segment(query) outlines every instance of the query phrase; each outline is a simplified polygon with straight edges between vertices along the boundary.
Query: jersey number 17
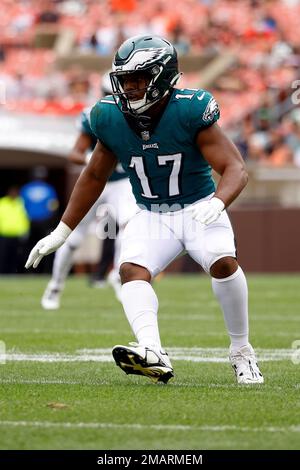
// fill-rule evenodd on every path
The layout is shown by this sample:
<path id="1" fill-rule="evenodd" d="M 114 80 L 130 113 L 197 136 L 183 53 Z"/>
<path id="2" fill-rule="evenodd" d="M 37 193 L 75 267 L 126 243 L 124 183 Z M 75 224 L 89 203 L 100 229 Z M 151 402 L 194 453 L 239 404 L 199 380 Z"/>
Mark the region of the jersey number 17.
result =
<path id="1" fill-rule="evenodd" d="M 181 153 L 170 155 L 161 155 L 157 156 L 158 165 L 161 166 L 172 164 L 171 172 L 169 178 L 169 196 L 175 196 L 180 194 L 179 187 L 179 176 L 181 167 L 182 157 Z M 134 169 L 140 181 L 143 191 L 142 196 L 155 199 L 159 197 L 158 195 L 152 194 L 149 182 L 149 179 L 146 174 L 145 171 L 144 161 L 142 156 L 133 156 L 130 162 L 129 167 Z"/>

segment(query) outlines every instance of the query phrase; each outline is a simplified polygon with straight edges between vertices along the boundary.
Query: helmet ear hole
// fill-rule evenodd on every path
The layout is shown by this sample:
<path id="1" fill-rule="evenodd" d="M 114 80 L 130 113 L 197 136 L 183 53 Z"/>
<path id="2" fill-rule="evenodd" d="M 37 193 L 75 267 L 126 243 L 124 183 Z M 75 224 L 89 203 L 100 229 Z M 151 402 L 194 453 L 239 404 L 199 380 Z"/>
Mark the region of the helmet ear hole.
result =
<path id="1" fill-rule="evenodd" d="M 151 72 L 152 75 L 154 76 L 158 75 L 160 71 L 160 67 L 158 65 L 154 65 L 156 66 L 152 67 Z"/>

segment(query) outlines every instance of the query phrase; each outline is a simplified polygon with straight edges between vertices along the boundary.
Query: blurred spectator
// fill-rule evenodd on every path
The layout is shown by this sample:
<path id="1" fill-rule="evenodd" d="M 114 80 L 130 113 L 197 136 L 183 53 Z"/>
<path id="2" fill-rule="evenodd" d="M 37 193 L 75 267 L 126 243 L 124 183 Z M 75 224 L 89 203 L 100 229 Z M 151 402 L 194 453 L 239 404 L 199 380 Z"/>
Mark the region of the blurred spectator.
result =
<path id="1" fill-rule="evenodd" d="M 134 11 L 136 9 L 137 5 L 137 0 L 109 0 L 112 12 L 119 13 L 119 12 L 126 13 L 130 13 Z"/>
<path id="2" fill-rule="evenodd" d="M 282 64 L 286 63 L 291 57 L 293 53 L 293 48 L 285 39 L 283 34 L 281 34 L 281 35 L 271 48 L 271 51 L 269 59 L 269 63 L 272 68 L 274 68 L 278 67 Z"/>
<path id="3" fill-rule="evenodd" d="M 249 158 L 249 147 L 251 135 L 253 134 L 254 130 L 252 120 L 247 117 L 247 118 L 242 121 L 241 125 L 237 131 L 237 133 L 232 135 L 232 138 L 237 146 L 243 158 L 246 160 Z"/>
<path id="4" fill-rule="evenodd" d="M 187 37 L 185 36 L 184 31 L 182 26 L 179 22 L 174 28 L 171 35 L 170 40 L 176 49 L 177 52 L 179 56 L 182 55 L 188 54 L 188 53 L 190 49 L 190 43 Z"/>
<path id="5" fill-rule="evenodd" d="M 47 1 L 42 2 L 41 9 L 41 10 L 36 19 L 36 22 L 39 24 L 45 23 L 50 24 L 54 24 L 59 22 L 60 20 L 60 14 L 57 9 L 57 7 L 54 2 L 46 0 Z"/>
<path id="6" fill-rule="evenodd" d="M 82 44 L 83 48 L 85 47 L 92 50 L 97 53 L 100 53 L 99 47 L 99 43 L 97 38 L 97 34 L 95 31 L 86 41 L 86 42 Z"/>
<path id="7" fill-rule="evenodd" d="M 17 35 L 25 32 L 34 24 L 34 20 L 35 20 L 33 12 L 28 10 L 25 5 L 20 5 L 19 9 L 19 13 L 14 17 L 10 24 L 10 28 L 12 33 Z"/>
<path id="8" fill-rule="evenodd" d="M 293 162 L 293 154 L 291 150 L 285 140 L 280 128 L 276 128 L 271 131 L 270 153 L 268 159 L 268 164 L 278 167 L 294 163 Z"/>
<path id="9" fill-rule="evenodd" d="M 280 126 L 291 107 L 291 83 L 298 78 L 300 62 L 300 37 L 299 32 L 300 0 L 243 0 L 238 7 L 235 0 L 153 0 L 146 2 L 135 0 L 110 0 L 106 2 L 95 0 L 43 0 L 37 3 L 32 0 L 26 0 L 20 4 L 9 0 L 3 0 L 5 4 L 2 20 L 1 41 L 5 46 L 5 54 L 0 52 L 0 80 L 6 83 L 7 109 L 66 114 L 77 113 L 85 103 L 92 104 L 97 99 L 99 81 L 85 71 L 71 68 L 64 72 L 51 67 L 55 62 L 55 51 L 33 49 L 31 45 L 36 31 L 35 17 L 38 23 L 53 22 L 74 30 L 80 53 L 91 52 L 103 56 L 110 55 L 126 37 L 141 34 L 157 34 L 168 37 L 174 44 L 180 56 L 191 54 L 197 57 L 206 56 L 208 67 L 204 75 L 208 78 L 211 58 L 212 78 L 203 85 L 215 95 L 221 106 L 222 125 L 234 136 L 244 158 L 272 162 L 278 161 L 278 157 L 268 159 L 275 147 L 278 156 L 278 144 L 281 151 L 286 143 L 291 150 L 294 164 L 298 161 L 299 149 L 294 147 L 299 135 L 297 125 L 291 125 L 288 131 L 284 130 L 281 145 L 274 137 L 273 130 Z M 202 81 L 200 71 L 184 74 L 180 85 L 196 89 Z M 217 75 L 214 70 L 214 59 L 222 65 Z M 243 123 L 245 119 L 252 125 L 247 128 Z M 260 159 L 258 154 L 260 147 L 262 151 Z"/>
<path id="10" fill-rule="evenodd" d="M 17 72 L 6 80 L 5 78 L 7 99 L 20 100 L 24 100 L 33 97 L 36 90 L 34 90 L 34 83 L 26 75 L 21 72 Z"/>
<path id="11" fill-rule="evenodd" d="M 248 159 L 258 164 L 262 164 L 267 162 L 268 155 L 267 150 L 267 144 L 266 140 L 262 134 L 258 133 L 257 133 L 250 136 L 247 142 L 248 152 Z"/>
<path id="12" fill-rule="evenodd" d="M 286 142 L 290 149 L 293 154 L 293 160 L 295 164 L 300 167 L 300 108 L 295 108 L 290 114 L 287 118 L 289 127 L 287 128 Z"/>
<path id="13" fill-rule="evenodd" d="M 87 75 L 85 74 L 78 74 L 80 75 L 76 75 L 70 79 L 68 86 L 69 90 L 69 94 L 76 102 L 80 102 L 85 103 L 89 94 L 90 90 L 90 83 Z"/>
<path id="14" fill-rule="evenodd" d="M 28 242 L 28 247 L 32 247 L 37 241 L 50 233 L 51 229 L 55 226 L 58 207 L 59 206 L 57 194 L 55 188 L 44 180 L 47 178 L 47 169 L 44 167 L 36 167 L 33 172 L 33 180 L 25 185 L 21 188 L 21 195 L 24 201 L 25 207 L 30 220 L 30 232 Z M 46 266 L 42 267 L 38 272 L 48 272 L 50 269 L 52 259 Z"/>
<path id="15" fill-rule="evenodd" d="M 264 132 L 268 132 L 270 130 L 273 119 L 273 111 L 270 99 L 267 95 L 265 95 L 263 101 L 260 106 L 253 114 L 253 119 L 255 127 L 258 131 Z"/>
<path id="16" fill-rule="evenodd" d="M 28 233 L 30 223 L 22 199 L 19 194 L 19 189 L 15 186 L 11 186 L 8 190 L 6 195 L 0 199 L 0 274 L 13 274 L 17 272 L 20 264 L 20 257 L 23 261 L 22 253 L 24 246 L 24 240 Z"/>
<path id="17" fill-rule="evenodd" d="M 6 57 L 5 54 L 5 49 L 0 43 L 0 62 L 4 62 Z"/>

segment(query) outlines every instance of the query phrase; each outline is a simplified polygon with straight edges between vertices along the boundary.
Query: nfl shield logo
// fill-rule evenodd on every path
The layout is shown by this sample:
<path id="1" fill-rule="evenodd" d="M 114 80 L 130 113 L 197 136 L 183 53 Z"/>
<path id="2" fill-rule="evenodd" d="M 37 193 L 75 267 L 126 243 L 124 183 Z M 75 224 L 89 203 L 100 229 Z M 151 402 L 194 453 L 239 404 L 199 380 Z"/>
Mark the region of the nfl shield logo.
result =
<path id="1" fill-rule="evenodd" d="M 143 141 L 148 141 L 150 139 L 150 135 L 149 131 L 143 131 L 142 130 L 141 135 Z"/>

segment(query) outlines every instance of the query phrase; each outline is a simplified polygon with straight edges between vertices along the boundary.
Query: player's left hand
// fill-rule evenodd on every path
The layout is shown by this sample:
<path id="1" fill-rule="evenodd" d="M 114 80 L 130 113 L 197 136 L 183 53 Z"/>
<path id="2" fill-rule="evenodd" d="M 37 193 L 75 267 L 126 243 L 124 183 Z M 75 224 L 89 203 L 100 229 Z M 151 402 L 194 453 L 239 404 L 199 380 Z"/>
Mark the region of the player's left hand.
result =
<path id="1" fill-rule="evenodd" d="M 222 200 L 214 196 L 212 199 L 206 201 L 202 201 L 196 204 L 191 207 L 192 213 L 192 218 L 199 221 L 203 224 L 208 225 L 214 222 L 218 219 L 225 207 L 225 205 Z"/>

